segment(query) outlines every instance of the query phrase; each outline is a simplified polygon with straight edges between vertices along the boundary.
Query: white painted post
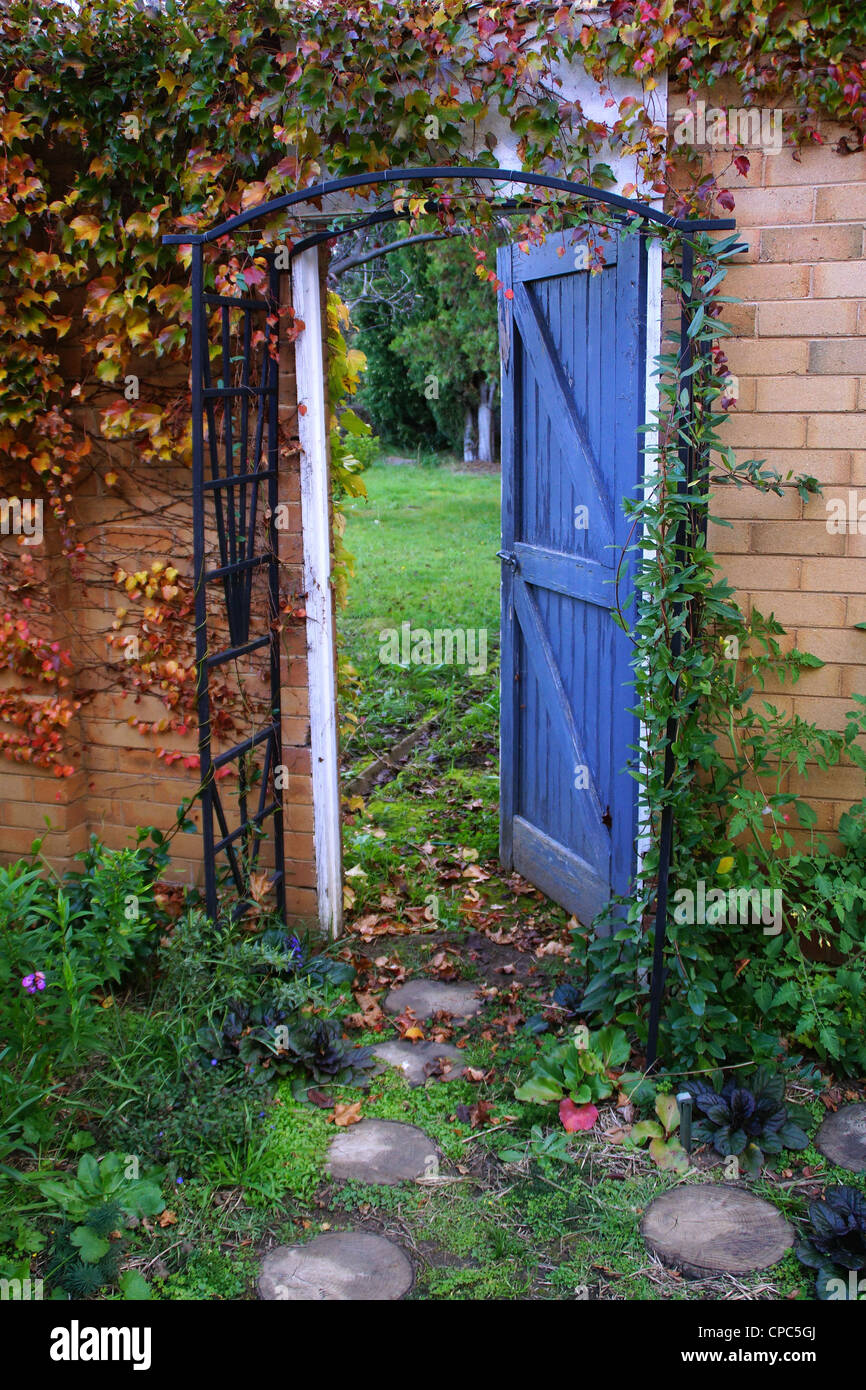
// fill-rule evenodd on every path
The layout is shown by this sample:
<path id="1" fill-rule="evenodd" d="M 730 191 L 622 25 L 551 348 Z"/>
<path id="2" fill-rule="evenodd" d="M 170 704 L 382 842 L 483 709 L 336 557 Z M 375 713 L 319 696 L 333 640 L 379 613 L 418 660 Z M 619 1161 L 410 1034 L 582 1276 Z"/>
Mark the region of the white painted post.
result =
<path id="1" fill-rule="evenodd" d="M 316 871 L 319 922 L 322 930 L 335 939 L 342 930 L 342 857 L 337 732 L 334 605 L 331 578 L 331 556 L 328 428 L 323 359 L 322 314 L 317 247 L 301 252 L 293 261 L 292 282 L 294 313 L 305 325 L 295 343 L 299 411 L 298 426 L 301 449 L 300 471 L 307 648 Z"/>
<path id="2" fill-rule="evenodd" d="M 660 407 L 660 385 L 656 370 L 656 360 L 662 349 L 663 267 L 661 242 L 655 237 L 649 240 L 647 251 L 646 302 L 646 340 L 645 423 L 649 423 Z M 645 858 L 652 846 L 652 837 L 649 821 L 649 809 L 643 796 L 640 796 L 638 810 L 639 826 L 636 849 L 638 873 L 642 869 Z M 647 726 L 641 719 L 639 734 L 640 757 L 645 757 L 647 748 Z M 641 436 L 646 446 L 658 446 L 658 431 L 651 431 Z M 652 471 L 654 460 L 644 461 L 645 495 L 649 490 L 646 478 Z M 645 559 L 652 553 L 647 550 L 642 553 Z"/>
<path id="3" fill-rule="evenodd" d="M 646 305 L 646 343 L 644 423 L 649 423 L 660 407 L 661 398 L 659 378 L 656 373 L 656 360 L 663 347 L 663 262 L 661 242 L 652 236 L 647 247 Z M 641 871 L 645 859 L 652 846 L 652 836 L 649 823 L 649 807 L 641 796 L 638 807 L 639 829 L 636 848 L 637 872 Z M 667 126 L 668 100 L 667 74 L 664 75 L 656 91 L 656 108 L 653 113 L 655 121 L 662 126 Z M 647 726 L 641 719 L 639 731 L 640 756 L 645 758 L 647 747 Z M 659 444 L 658 430 L 642 435 L 644 447 L 653 447 Z M 644 460 L 645 496 L 648 491 L 645 478 L 653 471 L 653 462 Z M 663 198 L 653 199 L 653 205 L 659 208 L 663 207 Z M 651 551 L 643 551 L 644 559 L 649 558 Z"/>

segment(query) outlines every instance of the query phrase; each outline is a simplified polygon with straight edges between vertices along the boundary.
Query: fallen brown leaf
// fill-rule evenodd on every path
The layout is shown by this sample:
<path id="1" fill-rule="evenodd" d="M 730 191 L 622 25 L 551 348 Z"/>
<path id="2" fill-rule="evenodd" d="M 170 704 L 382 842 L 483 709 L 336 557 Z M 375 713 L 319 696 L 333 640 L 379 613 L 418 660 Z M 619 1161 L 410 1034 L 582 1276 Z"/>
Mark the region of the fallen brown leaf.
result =
<path id="1" fill-rule="evenodd" d="M 630 1126 L 616 1126 L 603 1132 L 603 1139 L 613 1144 L 619 1144 L 624 1143 L 630 1132 Z"/>
<path id="2" fill-rule="evenodd" d="M 495 1118 L 492 1114 L 492 1103 L 482 1099 L 472 1106 L 470 1112 L 470 1120 L 471 1128 L 482 1128 L 489 1123 Z"/>
<path id="3" fill-rule="evenodd" d="M 480 1083 L 486 1079 L 487 1074 L 483 1069 L 475 1068 L 467 1066 L 463 1068 L 462 1075 L 465 1079 L 475 1083 Z"/>
<path id="4" fill-rule="evenodd" d="M 349 1016 L 344 1020 L 347 1026 L 355 1028 L 364 1028 L 380 1032 L 385 1022 L 385 1016 L 376 998 L 372 994 L 362 991 L 356 991 L 354 997 L 360 1011 Z"/>
<path id="5" fill-rule="evenodd" d="M 423 1031 L 418 1027 L 418 1023 L 413 1011 L 408 1007 L 403 1013 L 394 1018 L 394 1024 L 402 1038 L 407 1038 L 411 1041 L 423 1038 Z"/>
<path id="6" fill-rule="evenodd" d="M 265 870 L 261 871 L 254 871 L 249 874 L 249 879 L 250 893 L 254 900 L 257 904 L 262 902 L 270 891 L 272 886 L 270 882 L 270 874 Z"/>
<path id="7" fill-rule="evenodd" d="M 362 1103 L 358 1101 L 351 1103 L 338 1103 L 334 1106 L 333 1121 L 337 1127 L 347 1127 L 358 1123 L 362 1120 L 361 1107 Z"/>
<path id="8" fill-rule="evenodd" d="M 536 957 L 559 956 L 565 958 L 570 956 L 571 952 L 571 945 L 554 939 L 545 943 L 538 947 L 535 952 Z"/>

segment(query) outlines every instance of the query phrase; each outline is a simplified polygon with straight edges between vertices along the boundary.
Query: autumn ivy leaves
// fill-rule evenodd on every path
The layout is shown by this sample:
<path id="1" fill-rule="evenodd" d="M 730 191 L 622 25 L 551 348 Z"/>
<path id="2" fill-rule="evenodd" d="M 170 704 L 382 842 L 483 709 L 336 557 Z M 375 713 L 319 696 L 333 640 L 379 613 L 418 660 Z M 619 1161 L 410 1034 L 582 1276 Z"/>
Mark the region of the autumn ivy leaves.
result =
<path id="1" fill-rule="evenodd" d="M 162 247 L 163 231 L 209 227 L 220 219 L 332 174 L 464 161 L 468 131 L 478 135 L 472 162 L 496 162 L 485 125 L 503 118 L 517 139 L 522 166 L 606 184 L 610 151 L 634 161 L 634 183 L 668 194 L 676 211 L 708 205 L 719 186 L 701 167 L 686 190 L 676 191 L 654 96 L 659 75 L 671 72 L 697 91 L 733 73 L 755 99 L 788 81 L 804 114 L 795 138 L 813 138 L 820 110 L 862 132 L 863 21 L 811 7 L 808 21 L 766 0 L 614 1 L 605 23 L 565 5 L 553 10 L 525 3 L 471 7 L 459 0 L 407 6 L 326 0 L 314 9 L 296 0 L 237 13 L 216 0 L 162 10 L 135 10 L 118 0 L 47 10 L 26 0 L 1 0 L 0 25 L 3 48 L 0 112 L 0 259 L 5 287 L 0 332 L 5 375 L 0 413 L 0 487 L 6 496 L 40 495 L 56 520 L 62 551 L 74 561 L 85 558 L 78 536 L 77 495 L 96 473 L 112 496 L 124 496 L 125 470 L 102 441 L 126 448 L 127 468 L 189 460 L 189 392 L 168 382 L 189 366 L 188 248 Z M 23 547 L 0 575 L 0 606 L 13 610 L 23 589 L 46 641 L 54 642 L 48 581 Z M 602 110 L 589 113 L 557 87 L 556 67 L 576 60 L 585 65 L 604 95 Z M 492 211 L 476 194 L 435 187 L 446 224 L 461 214 L 479 228 L 479 249 Z M 207 271 L 219 281 L 243 247 L 209 247 Z M 40 759 L 53 756 L 29 722 L 24 693 L 14 710 Z M 618 100 L 610 93 L 612 74 L 638 77 L 640 89 Z M 264 242 L 292 236 L 296 229 L 277 219 L 259 229 Z M 140 375 L 150 369 L 138 395 L 124 392 L 130 373 Z M 52 707 L 33 703 L 44 721 Z M 68 749 L 53 765 L 70 766 Z"/>

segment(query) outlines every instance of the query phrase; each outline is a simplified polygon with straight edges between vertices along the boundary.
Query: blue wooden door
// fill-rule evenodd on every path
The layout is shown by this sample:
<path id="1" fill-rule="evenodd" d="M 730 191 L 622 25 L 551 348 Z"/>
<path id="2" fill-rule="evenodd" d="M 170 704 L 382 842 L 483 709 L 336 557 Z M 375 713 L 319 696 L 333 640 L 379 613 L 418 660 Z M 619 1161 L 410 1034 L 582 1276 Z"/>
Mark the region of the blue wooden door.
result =
<path id="1" fill-rule="evenodd" d="M 513 245 L 498 252 L 498 274 L 513 298 L 500 293 L 500 335 L 502 354 L 502 622 L 500 854 L 503 861 L 587 923 L 615 891 L 626 892 L 634 870 L 638 787 L 626 768 L 635 766 L 639 727 L 634 714 L 630 640 L 612 618 L 618 564 L 622 604 L 631 592 L 631 562 L 620 564 L 631 531 L 621 503 L 635 494 L 640 476 L 645 370 L 645 253 L 641 235 L 614 235 L 606 248 L 604 269 L 590 274 L 583 244 L 566 231 L 527 253 Z"/>

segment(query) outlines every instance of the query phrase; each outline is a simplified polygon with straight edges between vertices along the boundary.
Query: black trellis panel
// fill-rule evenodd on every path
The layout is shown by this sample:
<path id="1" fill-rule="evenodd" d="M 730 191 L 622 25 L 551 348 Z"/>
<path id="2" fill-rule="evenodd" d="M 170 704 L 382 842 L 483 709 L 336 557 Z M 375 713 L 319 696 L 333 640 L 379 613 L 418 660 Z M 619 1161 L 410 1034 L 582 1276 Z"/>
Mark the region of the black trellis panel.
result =
<path id="1" fill-rule="evenodd" d="M 262 839 L 271 821 L 274 855 L 273 884 L 279 916 L 286 918 L 282 791 L 275 776 L 281 760 L 281 732 L 278 557 L 275 527 L 278 501 L 278 330 L 279 273 L 270 265 L 266 295 L 235 298 L 205 291 L 202 245 L 192 246 L 192 426 L 194 558 L 197 696 L 206 908 L 210 917 L 217 917 L 220 869 L 227 870 L 241 906 L 248 902 L 250 874 L 258 865 Z M 213 752 L 211 673 L 267 647 L 269 655 L 267 718 L 244 739 L 226 751 Z M 250 635 L 255 575 L 267 574 L 267 632 Z M 216 774 L 232 766 L 237 776 L 237 821 L 232 829 Z M 259 788 L 251 786 L 246 760 L 260 749 L 265 753 Z M 212 364 L 209 324 L 216 317 L 219 326 L 218 351 Z M 220 625 L 228 635 L 227 645 L 213 649 L 214 628 Z M 218 564 L 208 564 L 209 528 L 217 543 Z"/>

